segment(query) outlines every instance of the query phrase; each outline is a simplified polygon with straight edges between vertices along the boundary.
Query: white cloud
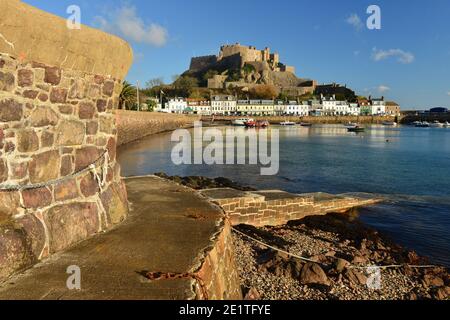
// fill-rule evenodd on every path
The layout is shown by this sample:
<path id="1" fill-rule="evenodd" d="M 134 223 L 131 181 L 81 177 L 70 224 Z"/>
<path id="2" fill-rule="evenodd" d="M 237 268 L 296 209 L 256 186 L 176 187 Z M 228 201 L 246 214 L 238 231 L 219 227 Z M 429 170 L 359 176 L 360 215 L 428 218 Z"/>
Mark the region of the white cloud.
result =
<path id="1" fill-rule="evenodd" d="M 144 43 L 158 47 L 162 47 L 167 43 L 168 37 L 168 33 L 167 29 L 156 23 L 145 24 L 141 18 L 137 16 L 136 9 L 135 7 L 123 7 L 110 14 L 107 18 L 100 16 L 95 17 L 95 24 L 104 31 L 116 34 L 125 38 L 125 39 L 139 43 Z"/>
<path id="2" fill-rule="evenodd" d="M 385 85 L 381 85 L 377 87 L 378 92 L 380 93 L 384 93 L 388 91 L 390 91 L 390 87 L 389 87 Z"/>
<path id="3" fill-rule="evenodd" d="M 364 25 L 361 19 L 356 13 L 352 14 L 346 19 L 346 21 L 349 25 L 353 26 L 356 31 L 360 31 L 363 29 Z"/>
<path id="4" fill-rule="evenodd" d="M 372 57 L 374 61 L 379 61 L 387 59 L 393 57 L 397 58 L 397 61 L 404 64 L 408 64 L 412 63 L 415 59 L 415 57 L 411 52 L 407 52 L 400 49 L 379 50 L 375 48 L 374 47 Z"/>

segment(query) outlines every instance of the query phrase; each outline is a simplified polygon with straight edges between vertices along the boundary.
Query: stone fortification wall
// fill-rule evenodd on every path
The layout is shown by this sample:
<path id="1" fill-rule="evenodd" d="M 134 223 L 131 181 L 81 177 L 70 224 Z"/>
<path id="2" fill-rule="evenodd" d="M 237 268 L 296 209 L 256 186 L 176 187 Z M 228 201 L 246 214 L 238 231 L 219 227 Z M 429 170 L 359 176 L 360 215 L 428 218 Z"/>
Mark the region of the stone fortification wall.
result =
<path id="1" fill-rule="evenodd" d="M 79 30 L 68 29 L 64 20 L 17 1 L 0 1 L 0 242 L 0 279 L 29 266 L 94 234 L 111 228 L 125 219 L 128 211 L 126 191 L 121 181 L 120 168 L 116 161 L 117 132 L 113 110 L 117 107 L 123 79 L 132 61 L 132 50 L 123 40 L 84 26 Z"/>

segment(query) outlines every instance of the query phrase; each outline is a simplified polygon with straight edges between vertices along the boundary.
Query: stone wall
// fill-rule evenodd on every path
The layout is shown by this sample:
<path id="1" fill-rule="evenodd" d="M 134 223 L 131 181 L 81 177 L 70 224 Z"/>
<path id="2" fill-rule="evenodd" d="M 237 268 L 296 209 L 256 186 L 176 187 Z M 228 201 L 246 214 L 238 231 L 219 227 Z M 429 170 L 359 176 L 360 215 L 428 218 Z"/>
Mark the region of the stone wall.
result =
<path id="1" fill-rule="evenodd" d="M 191 58 L 191 61 L 189 71 L 194 72 L 200 71 L 205 69 L 216 63 L 217 63 L 217 56 L 213 55 L 208 56 L 196 57 Z"/>
<path id="2" fill-rule="evenodd" d="M 212 249 L 207 254 L 197 275 L 201 278 L 205 285 L 209 300 L 238 300 L 242 299 L 242 295 L 238 271 L 235 262 L 235 256 L 234 247 L 232 241 L 231 226 L 229 221 L 225 221 L 222 231 L 218 234 Z M 195 282 L 196 300 L 205 300 L 204 295 L 198 282 Z"/>
<path id="3" fill-rule="evenodd" d="M 111 75 L 123 77 L 131 64 L 131 49 L 122 40 L 83 26 L 81 30 L 69 30 L 66 26 L 66 21 L 17 1 L 1 1 L 0 6 L 0 30 L 5 41 L 0 41 L 0 255 L 0 279 L 8 276 L 97 233 L 111 228 L 125 219 L 128 211 L 126 191 L 120 176 L 120 168 L 116 161 L 117 131 L 113 111 L 117 106 L 122 80 Z M 112 73 L 108 55 L 114 60 L 121 57 L 121 70 Z M 96 43 L 89 47 L 79 44 L 87 42 Z"/>
<path id="4" fill-rule="evenodd" d="M 273 124 L 278 124 L 288 119 L 289 121 L 304 122 L 315 124 L 346 124 L 350 122 L 352 123 L 356 122 L 362 124 L 380 124 L 386 121 L 394 121 L 398 118 L 394 116 L 306 116 L 302 117 L 298 116 L 252 116 L 252 118 L 256 118 L 259 120 L 266 120 Z M 237 116 L 215 116 L 215 121 L 224 121 L 228 122 L 241 117 Z M 204 116 L 205 121 L 210 120 L 210 117 Z"/>
<path id="5" fill-rule="evenodd" d="M 192 127 L 195 121 L 199 120 L 201 116 L 193 115 L 184 115 L 147 112 L 140 112 L 121 110 L 115 110 L 116 119 L 118 134 L 118 145 L 122 145 L 142 138 L 146 136 L 182 128 Z"/>
<path id="6" fill-rule="evenodd" d="M 277 190 L 272 190 L 253 192 L 245 192 L 227 188 L 217 189 L 202 190 L 201 194 L 207 197 L 223 209 L 232 225 L 246 224 L 259 227 L 266 226 L 274 226 L 283 225 L 290 221 L 303 219 L 307 216 L 316 215 L 323 215 L 332 212 L 337 212 L 346 211 L 355 207 L 371 205 L 381 201 L 382 200 L 365 195 L 334 195 L 322 193 L 302 194 L 292 194 Z"/>

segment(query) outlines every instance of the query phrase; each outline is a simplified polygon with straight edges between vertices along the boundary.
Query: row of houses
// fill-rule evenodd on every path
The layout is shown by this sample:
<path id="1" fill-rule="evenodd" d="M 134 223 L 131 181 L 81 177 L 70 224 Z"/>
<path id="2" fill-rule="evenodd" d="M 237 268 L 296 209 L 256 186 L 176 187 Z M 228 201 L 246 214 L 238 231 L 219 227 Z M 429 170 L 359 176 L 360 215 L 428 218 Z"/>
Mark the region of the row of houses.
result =
<path id="1" fill-rule="evenodd" d="M 211 100 L 199 99 L 172 98 L 167 100 L 163 108 L 160 107 L 158 111 L 170 113 L 190 113 L 202 115 L 231 115 L 254 116 L 281 116 L 285 115 L 298 116 L 327 116 L 350 115 L 358 116 L 361 115 L 400 115 L 400 108 L 396 103 L 390 102 L 386 102 L 383 97 L 379 99 L 361 99 L 354 103 L 337 100 L 335 96 L 326 97 L 321 96 L 321 100 L 296 101 L 260 100 L 239 100 L 230 95 L 218 95 L 212 97 Z"/>

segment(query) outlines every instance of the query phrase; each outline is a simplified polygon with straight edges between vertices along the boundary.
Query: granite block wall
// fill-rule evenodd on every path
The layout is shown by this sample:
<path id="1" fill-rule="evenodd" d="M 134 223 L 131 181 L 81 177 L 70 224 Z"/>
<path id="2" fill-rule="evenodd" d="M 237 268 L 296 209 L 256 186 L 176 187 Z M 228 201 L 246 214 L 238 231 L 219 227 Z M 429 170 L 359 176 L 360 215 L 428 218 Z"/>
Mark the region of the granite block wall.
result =
<path id="1" fill-rule="evenodd" d="M 104 63 L 113 52 L 104 49 L 117 47 L 115 53 L 124 59 L 123 65 L 127 70 L 131 63 L 131 51 L 126 43 L 113 37 L 87 27 L 75 31 L 67 28 L 64 20 L 17 1 L 0 2 L 0 21 L 2 38 L 9 40 L 0 43 L 0 280 L 97 233 L 111 228 L 125 219 L 128 211 L 126 190 L 121 181 L 120 168 L 116 161 L 117 132 L 113 110 L 118 106 L 124 71 L 111 73 L 111 66 Z M 98 42 L 91 49 L 81 46 L 86 41 Z M 67 39 L 63 43 L 56 39 Z"/>

